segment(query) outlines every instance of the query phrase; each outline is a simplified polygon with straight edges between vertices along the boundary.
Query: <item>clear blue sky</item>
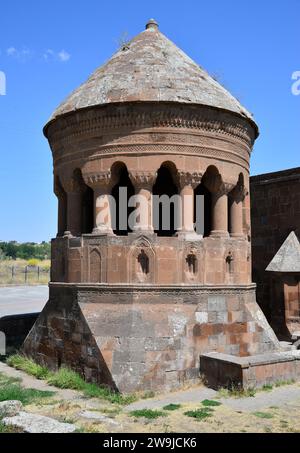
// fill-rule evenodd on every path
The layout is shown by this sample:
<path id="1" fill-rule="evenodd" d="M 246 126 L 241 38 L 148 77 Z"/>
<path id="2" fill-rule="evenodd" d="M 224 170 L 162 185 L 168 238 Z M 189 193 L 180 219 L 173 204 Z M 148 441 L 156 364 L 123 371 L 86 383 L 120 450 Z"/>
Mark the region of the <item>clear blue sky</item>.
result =
<path id="1" fill-rule="evenodd" d="M 210 2 L 201 0 L 162 0 L 140 1 L 53 0 L 49 2 L 34 0 L 0 2 L 0 71 L 5 72 L 7 80 L 7 95 L 0 97 L 0 150 L 1 154 L 0 171 L 0 240 L 38 241 L 47 240 L 56 235 L 57 202 L 52 190 L 52 159 L 48 144 L 42 133 L 42 128 L 51 113 L 64 97 L 88 77 L 93 70 L 107 60 L 117 49 L 120 36 L 126 31 L 130 38 L 143 30 L 147 20 L 152 16 L 159 22 L 160 30 L 213 75 L 217 75 L 222 84 L 228 89 L 253 113 L 260 127 L 261 134 L 255 145 L 251 165 L 251 174 L 256 174 L 300 166 L 300 97 L 291 94 L 292 72 L 300 71 L 299 32 L 300 0 L 277 1 L 271 0 L 215 0 Z"/>

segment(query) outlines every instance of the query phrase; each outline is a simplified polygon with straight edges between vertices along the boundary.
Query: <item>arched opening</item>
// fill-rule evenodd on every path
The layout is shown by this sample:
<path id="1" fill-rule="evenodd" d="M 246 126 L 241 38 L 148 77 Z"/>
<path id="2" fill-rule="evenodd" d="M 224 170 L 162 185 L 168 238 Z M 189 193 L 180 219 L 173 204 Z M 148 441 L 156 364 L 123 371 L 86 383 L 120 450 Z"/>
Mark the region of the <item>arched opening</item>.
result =
<path id="1" fill-rule="evenodd" d="M 139 266 L 140 270 L 139 268 L 140 273 L 145 274 L 145 275 L 149 274 L 149 259 L 147 255 L 143 249 L 142 249 L 138 256 L 137 261 L 138 259 Z"/>
<path id="2" fill-rule="evenodd" d="M 132 183 L 129 177 L 127 168 L 125 164 L 121 162 L 118 162 L 113 165 L 111 170 L 113 179 L 114 177 L 118 182 L 114 186 L 110 194 L 114 197 L 116 204 L 116 212 L 112 214 L 112 218 L 113 230 L 115 234 L 121 236 L 128 235 L 128 232 L 132 231 L 128 223 L 128 218 L 131 213 L 134 209 L 134 207 L 128 207 L 129 198 L 135 194 L 135 191 Z"/>
<path id="3" fill-rule="evenodd" d="M 91 233 L 93 229 L 94 209 L 93 191 L 90 187 L 86 185 L 83 179 L 82 174 L 80 169 L 75 169 L 73 173 L 73 181 L 77 191 L 80 198 L 80 212 L 77 213 L 78 219 L 77 219 L 79 231 L 80 235 L 81 234 Z"/>
<path id="4" fill-rule="evenodd" d="M 95 249 L 94 249 L 90 252 L 89 267 L 89 281 L 93 283 L 96 283 L 101 282 L 101 257 L 99 251 Z"/>
<path id="5" fill-rule="evenodd" d="M 189 253 L 186 258 L 187 270 L 188 274 L 193 275 L 195 275 L 197 272 L 197 260 L 196 256 L 192 253 Z"/>
<path id="6" fill-rule="evenodd" d="M 203 237 L 208 237 L 211 231 L 212 215 L 212 205 L 211 194 L 209 190 L 205 186 L 202 182 L 194 189 L 194 217 L 195 231 L 199 234 L 203 234 Z"/>
<path id="7" fill-rule="evenodd" d="M 56 176 L 55 179 L 54 187 L 54 191 L 58 199 L 58 236 L 63 236 L 64 233 L 67 229 L 67 195 L 61 184 L 59 176 Z"/>
<path id="8" fill-rule="evenodd" d="M 203 209 L 204 213 L 204 225 L 202 224 L 203 233 L 203 237 L 209 236 L 213 227 L 213 198 L 212 194 L 218 191 L 222 184 L 222 178 L 218 170 L 215 166 L 211 165 L 206 170 L 204 174 L 200 185 L 197 186 L 194 192 L 195 196 L 199 195 L 203 196 L 204 205 Z M 197 210 L 197 200 L 196 198 L 194 205 Z M 196 216 L 194 215 L 196 223 L 197 221 Z"/>
<path id="9" fill-rule="evenodd" d="M 159 236 L 173 236 L 176 232 L 176 219 L 179 214 L 179 207 L 176 203 L 179 201 L 171 198 L 175 195 L 178 195 L 178 189 L 174 181 L 177 171 L 175 165 L 171 162 L 166 162 L 162 164 L 157 173 L 157 178 L 153 188 L 153 196 L 154 194 L 153 207 L 154 231 Z M 158 197 L 163 197 L 159 199 Z"/>
<path id="10" fill-rule="evenodd" d="M 82 232 L 83 234 L 87 234 L 91 233 L 93 229 L 94 219 L 94 195 L 93 190 L 89 187 L 87 185 L 83 194 L 82 207 Z"/>

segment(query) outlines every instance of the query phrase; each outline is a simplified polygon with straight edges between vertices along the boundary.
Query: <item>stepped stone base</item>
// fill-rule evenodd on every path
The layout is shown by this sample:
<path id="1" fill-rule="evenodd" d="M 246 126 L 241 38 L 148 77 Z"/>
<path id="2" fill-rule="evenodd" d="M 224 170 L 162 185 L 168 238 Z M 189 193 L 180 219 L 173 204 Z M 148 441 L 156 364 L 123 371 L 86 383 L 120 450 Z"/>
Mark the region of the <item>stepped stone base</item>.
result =
<path id="1" fill-rule="evenodd" d="M 33 358 L 39 363 L 55 369 L 63 365 L 69 366 L 81 374 L 86 380 L 106 385 L 122 392 L 129 392 L 143 390 L 167 390 L 178 387 L 187 381 L 194 381 L 198 379 L 200 366 L 199 355 L 214 351 L 239 357 L 273 352 L 280 349 L 278 341 L 255 300 L 255 285 L 223 286 L 179 286 L 83 284 L 51 283 L 49 300 L 25 341 L 23 347 L 25 353 Z"/>
<path id="2" fill-rule="evenodd" d="M 200 372 L 206 383 L 210 387 L 216 389 L 223 387 L 230 388 L 235 387 L 247 389 L 248 388 L 258 388 L 268 384 L 272 384 L 282 381 L 300 381 L 300 351 L 294 351 L 285 352 L 277 352 L 262 354 L 246 357 L 237 357 L 220 353 L 209 353 L 201 355 L 200 360 Z"/>

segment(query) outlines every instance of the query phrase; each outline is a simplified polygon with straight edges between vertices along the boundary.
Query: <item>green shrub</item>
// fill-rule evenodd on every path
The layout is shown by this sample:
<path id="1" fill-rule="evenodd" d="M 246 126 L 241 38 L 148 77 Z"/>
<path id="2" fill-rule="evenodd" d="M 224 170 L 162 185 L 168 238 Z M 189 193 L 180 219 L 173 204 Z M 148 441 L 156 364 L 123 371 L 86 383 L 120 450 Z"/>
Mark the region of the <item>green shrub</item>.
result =
<path id="1" fill-rule="evenodd" d="M 178 409 L 182 406 L 179 404 L 177 404 L 171 403 L 163 407 L 163 410 L 173 411 Z"/>
<path id="2" fill-rule="evenodd" d="M 204 408 L 202 408 L 185 412 L 184 415 L 194 418 L 198 420 L 202 420 L 204 419 L 212 416 L 213 409 L 211 409 L 208 407 Z"/>
<path id="3" fill-rule="evenodd" d="M 68 389 L 80 390 L 84 390 L 86 384 L 79 374 L 65 367 L 61 367 L 58 371 L 51 373 L 47 376 L 47 380 L 48 384 L 53 385 L 59 388 Z"/>
<path id="4" fill-rule="evenodd" d="M 135 410 L 131 412 L 130 413 L 131 416 L 139 418 L 139 417 L 143 417 L 149 419 L 155 419 L 159 417 L 164 417 L 167 415 L 163 412 L 158 410 L 146 409 L 142 409 L 138 410 Z"/>
<path id="5" fill-rule="evenodd" d="M 214 406 L 219 406 L 223 403 L 220 403 L 220 402 L 213 400 L 206 399 L 201 402 L 202 405 L 207 407 Z"/>
<path id="6" fill-rule="evenodd" d="M 253 415 L 255 415 L 257 417 L 267 419 L 273 418 L 273 414 L 265 412 L 254 412 Z"/>

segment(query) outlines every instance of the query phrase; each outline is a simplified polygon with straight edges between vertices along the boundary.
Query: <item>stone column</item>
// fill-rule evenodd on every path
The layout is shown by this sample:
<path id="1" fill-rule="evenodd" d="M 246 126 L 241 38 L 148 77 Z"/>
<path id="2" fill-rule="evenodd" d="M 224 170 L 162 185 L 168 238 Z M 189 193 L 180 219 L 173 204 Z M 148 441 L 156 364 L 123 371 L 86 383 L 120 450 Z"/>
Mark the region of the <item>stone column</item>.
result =
<path id="1" fill-rule="evenodd" d="M 229 237 L 228 228 L 228 194 L 234 185 L 226 183 L 222 183 L 216 192 L 212 192 L 212 230 L 209 236 L 216 237 Z"/>
<path id="2" fill-rule="evenodd" d="M 66 194 L 60 184 L 55 181 L 54 186 L 54 192 L 57 197 L 58 201 L 58 228 L 57 237 L 59 237 L 63 236 L 66 229 L 66 214 L 67 216 L 66 208 L 67 210 L 66 202 Z"/>
<path id="3" fill-rule="evenodd" d="M 93 189 L 94 193 L 94 223 L 93 234 L 98 235 L 114 235 L 112 225 L 113 210 L 115 207 L 111 195 L 110 195 L 113 183 L 110 171 L 102 171 L 92 174 L 84 175 L 84 179 L 86 184 Z"/>
<path id="4" fill-rule="evenodd" d="M 152 209 L 153 209 L 152 202 L 152 189 L 155 177 L 155 172 L 135 171 L 130 171 L 129 176 L 135 189 L 135 196 L 134 203 L 132 203 L 132 207 L 139 210 L 139 214 L 136 218 L 135 223 L 132 227 L 133 231 L 140 231 L 146 233 L 153 233 L 153 225 L 152 218 L 153 214 Z"/>
<path id="5" fill-rule="evenodd" d="M 181 226 L 177 234 L 180 237 L 184 239 L 201 239 L 202 236 L 197 234 L 194 229 L 194 189 L 201 183 L 202 174 L 200 173 L 178 172 L 181 202 L 180 223 Z"/>
<path id="6" fill-rule="evenodd" d="M 67 206 L 66 221 L 67 229 L 64 233 L 64 236 L 80 236 L 82 228 L 82 187 L 75 178 L 69 178 L 71 179 L 61 181 L 67 197 Z"/>
<path id="7" fill-rule="evenodd" d="M 244 238 L 243 225 L 243 201 L 245 196 L 247 192 L 244 186 L 237 185 L 230 194 L 230 236 L 238 238 Z"/>

